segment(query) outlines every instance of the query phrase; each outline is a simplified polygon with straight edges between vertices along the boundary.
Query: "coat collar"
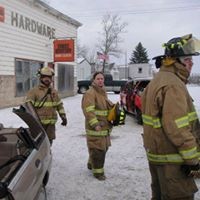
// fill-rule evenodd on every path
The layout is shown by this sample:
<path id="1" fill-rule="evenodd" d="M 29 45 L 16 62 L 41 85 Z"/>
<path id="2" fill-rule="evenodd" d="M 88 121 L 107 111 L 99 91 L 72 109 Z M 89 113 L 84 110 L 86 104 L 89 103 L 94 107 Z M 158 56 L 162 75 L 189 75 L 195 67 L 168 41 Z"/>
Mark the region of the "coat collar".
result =
<path id="1" fill-rule="evenodd" d="M 190 74 L 183 64 L 180 63 L 176 61 L 177 62 L 174 62 L 169 65 L 167 65 L 163 64 L 160 70 L 161 71 L 165 71 L 173 73 L 178 77 L 185 83 L 189 82 L 188 81 L 189 76 Z"/>
<path id="2" fill-rule="evenodd" d="M 45 87 L 47 86 L 42 83 L 40 83 L 39 86 L 40 89 L 47 89 L 52 87 Z"/>
<path id="3" fill-rule="evenodd" d="M 105 96 L 107 96 L 106 92 L 105 87 L 100 87 L 98 86 L 93 82 L 91 86 L 99 93 Z"/>

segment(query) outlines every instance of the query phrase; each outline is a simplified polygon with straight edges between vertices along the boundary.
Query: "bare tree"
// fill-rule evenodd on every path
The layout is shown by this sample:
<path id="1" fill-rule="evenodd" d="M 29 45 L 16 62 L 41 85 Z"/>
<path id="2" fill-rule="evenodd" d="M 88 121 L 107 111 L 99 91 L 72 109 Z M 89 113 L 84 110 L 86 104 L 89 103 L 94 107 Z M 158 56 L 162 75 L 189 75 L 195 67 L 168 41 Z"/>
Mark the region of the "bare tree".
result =
<path id="1" fill-rule="evenodd" d="M 87 58 L 88 51 L 88 47 L 84 46 L 86 45 L 81 45 L 79 41 L 77 41 L 77 57 L 80 58 Z"/>
<path id="2" fill-rule="evenodd" d="M 125 27 L 128 25 L 126 22 L 121 22 L 121 17 L 120 17 L 117 15 L 112 15 L 108 14 L 104 16 L 103 17 L 102 22 L 103 28 L 103 32 L 102 30 L 101 37 L 103 39 L 100 39 L 98 45 L 97 43 L 97 47 L 105 56 L 106 57 L 111 55 L 115 57 L 119 57 L 122 52 L 121 51 L 119 47 L 119 44 L 123 42 L 122 38 L 120 36 L 121 33 L 125 33 L 124 32 Z M 102 72 L 103 71 L 104 73 L 105 68 L 106 60 L 104 59 Z"/>
<path id="3" fill-rule="evenodd" d="M 92 49 L 85 45 L 81 45 L 79 41 L 77 43 L 77 56 L 78 58 L 82 58 L 87 59 L 87 61 L 91 64 L 95 63 L 96 61 L 96 50 L 94 49 Z"/>
<path id="4" fill-rule="evenodd" d="M 96 61 L 96 50 L 92 49 L 88 52 L 87 56 L 87 60 L 88 60 L 90 64 L 93 63 L 97 62 Z"/>

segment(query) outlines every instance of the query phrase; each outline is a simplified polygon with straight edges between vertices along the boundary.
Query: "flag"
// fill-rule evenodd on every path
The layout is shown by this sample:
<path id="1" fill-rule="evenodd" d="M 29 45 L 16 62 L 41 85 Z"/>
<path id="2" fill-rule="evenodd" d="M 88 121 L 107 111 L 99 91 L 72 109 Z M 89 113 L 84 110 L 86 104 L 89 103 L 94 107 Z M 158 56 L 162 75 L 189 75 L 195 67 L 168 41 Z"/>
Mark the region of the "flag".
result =
<path id="1" fill-rule="evenodd" d="M 99 52 L 97 52 L 97 59 L 108 60 L 109 58 L 109 56 L 101 53 Z"/>

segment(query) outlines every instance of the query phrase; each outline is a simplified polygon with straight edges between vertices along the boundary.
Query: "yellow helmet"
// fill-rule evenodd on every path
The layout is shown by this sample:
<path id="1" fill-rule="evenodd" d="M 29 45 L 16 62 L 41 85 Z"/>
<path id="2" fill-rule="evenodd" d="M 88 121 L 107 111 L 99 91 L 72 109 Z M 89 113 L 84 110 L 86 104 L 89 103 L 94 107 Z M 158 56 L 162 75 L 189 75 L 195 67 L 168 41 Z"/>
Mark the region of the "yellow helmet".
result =
<path id="1" fill-rule="evenodd" d="M 125 120 L 126 116 L 124 109 L 120 106 L 118 102 L 117 102 L 109 112 L 107 119 L 110 123 L 114 126 L 125 124 Z"/>
<path id="2" fill-rule="evenodd" d="M 41 76 L 54 76 L 54 70 L 52 68 L 48 67 L 43 67 L 43 68 L 39 70 L 38 74 Z"/>

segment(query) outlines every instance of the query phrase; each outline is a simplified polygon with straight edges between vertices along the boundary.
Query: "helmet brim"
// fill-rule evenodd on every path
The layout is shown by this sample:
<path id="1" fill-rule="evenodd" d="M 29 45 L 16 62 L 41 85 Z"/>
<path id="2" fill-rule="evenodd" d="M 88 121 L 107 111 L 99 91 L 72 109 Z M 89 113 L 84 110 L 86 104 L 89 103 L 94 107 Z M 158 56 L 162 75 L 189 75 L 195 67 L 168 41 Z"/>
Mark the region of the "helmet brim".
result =
<path id="1" fill-rule="evenodd" d="M 153 57 L 152 60 L 155 60 L 159 58 L 162 59 L 166 57 L 165 55 L 158 55 L 160 56 Z"/>
<path id="2" fill-rule="evenodd" d="M 178 57 L 176 58 L 180 57 L 191 56 L 199 56 L 200 54 L 199 52 L 194 52 L 196 53 L 186 54 L 185 54 L 177 56 L 168 56 L 170 57 L 176 57 L 174 58 Z M 155 60 L 159 58 L 162 59 L 166 57 L 167 57 L 167 55 L 158 55 L 160 56 L 153 57 L 152 60 Z"/>

